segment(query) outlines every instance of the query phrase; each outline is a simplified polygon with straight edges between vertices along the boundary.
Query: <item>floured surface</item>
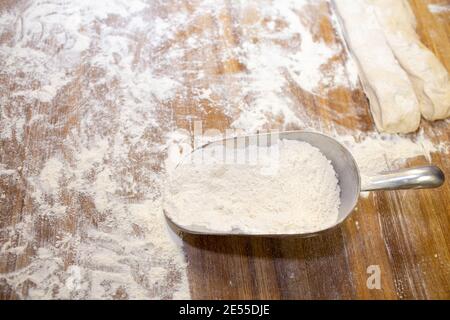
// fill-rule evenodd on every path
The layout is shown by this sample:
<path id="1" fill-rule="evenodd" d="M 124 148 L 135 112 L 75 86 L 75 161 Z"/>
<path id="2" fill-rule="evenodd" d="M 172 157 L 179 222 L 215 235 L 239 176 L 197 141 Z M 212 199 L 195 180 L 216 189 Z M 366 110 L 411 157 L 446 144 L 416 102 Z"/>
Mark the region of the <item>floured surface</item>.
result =
<path id="1" fill-rule="evenodd" d="M 445 14 L 450 12 L 450 4 L 443 2 L 444 3 L 429 4 L 428 7 L 429 11 L 434 14 Z"/>
<path id="2" fill-rule="evenodd" d="M 338 136 L 336 138 L 349 148 L 357 163 L 360 171 L 362 189 L 368 181 L 369 177 L 374 176 L 379 173 L 406 167 L 408 159 L 422 157 L 431 162 L 431 154 L 438 152 L 444 154 L 448 154 L 450 150 L 450 143 L 446 142 L 435 144 L 423 135 L 423 132 L 419 132 L 416 137 L 408 138 L 397 135 L 379 134 L 358 134 Z M 367 196 L 370 192 L 363 192 L 362 195 Z"/>
<path id="3" fill-rule="evenodd" d="M 312 128 L 328 134 L 355 137 L 374 134 L 367 103 L 356 76 L 356 71 L 343 46 L 327 1 L 260 1 L 220 4 L 215 1 L 84 1 L 70 2 L 48 1 L 22 1 L 0 3 L 0 298 L 163 298 L 190 297 L 187 276 L 193 298 L 250 298 L 427 297 L 448 298 L 449 279 L 448 220 L 441 212 L 448 212 L 448 185 L 438 192 L 419 191 L 415 192 L 374 193 L 367 199 L 362 199 L 351 219 L 338 231 L 315 240 L 272 242 L 268 240 L 193 239 L 185 244 L 188 267 L 175 237 L 168 237 L 160 206 L 160 191 L 165 179 L 165 160 L 191 144 L 193 120 L 202 120 L 204 130 L 236 127 L 248 132 L 267 128 L 288 129 Z M 423 138 L 436 146 L 448 141 L 448 121 L 424 125 Z M 382 270 L 383 291 L 367 290 L 366 285 L 366 266 L 377 263 Z M 446 32 L 437 25 L 425 43 L 431 48 L 443 46 Z M 448 172 L 448 157 L 433 152 L 430 158 Z M 424 156 L 400 162 L 406 165 L 429 163 Z M 398 139 L 415 140 L 415 134 Z M 430 35 L 425 27 L 421 34 Z M 438 57 L 445 57 L 446 49 Z"/>
<path id="4" fill-rule="evenodd" d="M 0 239 L 0 284 L 2 295 L 20 298 L 109 299 L 157 299 L 190 298 L 183 251 L 169 233 L 160 206 L 160 189 L 164 176 L 161 160 L 164 156 L 165 134 L 170 128 L 162 121 L 168 111 L 159 112 L 164 102 L 175 97 L 178 82 L 168 76 L 158 75 L 158 70 L 166 61 L 152 64 L 150 58 L 136 60 L 134 53 L 137 42 L 134 38 L 139 32 L 155 34 L 153 41 L 145 44 L 145 50 L 150 53 L 168 37 L 159 23 L 144 23 L 141 16 L 150 5 L 137 1 L 127 2 L 99 2 L 83 1 L 75 3 L 35 1 L 3 9 L 1 17 L 1 98 L 0 131 L 2 142 L 2 167 L 1 186 L 3 196 L 1 202 L 2 217 Z"/>

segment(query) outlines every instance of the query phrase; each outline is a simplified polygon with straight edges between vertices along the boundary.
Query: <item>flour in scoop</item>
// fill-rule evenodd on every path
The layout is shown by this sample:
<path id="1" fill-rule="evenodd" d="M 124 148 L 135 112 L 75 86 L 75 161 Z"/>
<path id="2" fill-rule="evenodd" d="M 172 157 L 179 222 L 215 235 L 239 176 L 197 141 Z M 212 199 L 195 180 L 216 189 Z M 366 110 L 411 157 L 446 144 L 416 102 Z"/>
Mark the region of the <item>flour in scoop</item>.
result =
<path id="1" fill-rule="evenodd" d="M 281 140 L 269 147 L 248 147 L 237 150 L 221 146 L 199 149 L 203 154 L 181 164 L 173 173 L 165 191 L 164 209 L 173 221 L 182 226 L 200 226 L 219 232 L 230 232 L 238 230 L 244 233 L 254 234 L 295 233 L 315 232 L 333 226 L 337 220 L 340 201 L 340 190 L 335 172 L 329 160 L 316 148 L 307 143 L 293 140 Z"/>

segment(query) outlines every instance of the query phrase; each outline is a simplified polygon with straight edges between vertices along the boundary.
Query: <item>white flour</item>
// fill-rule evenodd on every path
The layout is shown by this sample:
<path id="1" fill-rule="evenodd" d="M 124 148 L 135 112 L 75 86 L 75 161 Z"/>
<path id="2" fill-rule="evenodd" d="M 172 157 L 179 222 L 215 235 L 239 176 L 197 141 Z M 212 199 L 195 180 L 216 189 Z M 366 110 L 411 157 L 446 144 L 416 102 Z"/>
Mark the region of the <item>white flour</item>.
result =
<path id="1" fill-rule="evenodd" d="M 436 3 L 438 4 L 428 4 L 428 8 L 431 13 L 436 14 L 442 14 L 449 13 L 450 11 L 450 6 L 449 4 L 441 3 L 443 4 Z"/>
<path id="2" fill-rule="evenodd" d="M 329 160 L 316 148 L 307 143 L 289 140 L 283 140 L 271 147 L 258 147 L 248 151 L 259 155 L 258 161 L 253 164 L 222 163 L 221 158 L 221 147 L 215 150 L 214 161 L 209 158 L 198 164 L 188 163 L 179 166 L 175 171 L 165 196 L 165 210 L 175 222 L 187 226 L 191 225 L 204 227 L 219 232 L 229 232 L 236 229 L 253 234 L 294 233 L 312 232 L 328 228 L 336 222 L 340 200 L 340 191 L 336 174 Z"/>
<path id="3" fill-rule="evenodd" d="M 408 159 L 420 157 L 424 158 L 431 163 L 431 153 L 436 152 L 448 153 L 449 149 L 449 145 L 445 143 L 438 144 L 434 144 L 424 136 L 422 130 L 413 138 L 407 138 L 400 135 L 382 134 L 374 133 L 368 134 L 354 133 L 351 135 L 339 135 L 335 137 L 348 147 L 355 159 L 360 170 L 362 187 L 365 185 L 369 177 L 385 171 L 393 170 L 404 167 Z M 370 192 L 364 192 L 361 195 L 366 198 Z"/>
<path id="4" fill-rule="evenodd" d="M 399 168 L 404 165 L 406 160 L 412 158 L 422 156 L 431 163 L 431 153 L 438 151 L 448 153 L 448 146 L 445 144 L 433 144 L 430 140 L 423 136 L 423 132 L 420 132 L 416 138 L 412 139 L 396 135 L 372 133 L 368 135 L 364 134 L 343 135 L 335 137 L 340 141 L 346 145 L 350 150 L 359 166 L 362 178 L 362 183 L 364 183 L 366 177 L 386 170 Z"/>
<path id="5" fill-rule="evenodd" d="M 292 125 L 301 126 L 309 122 L 296 106 L 298 102 L 290 87 L 297 87 L 311 97 L 326 97 L 329 92 L 338 87 L 355 88 L 358 82 L 358 76 L 356 67 L 351 59 L 346 59 L 342 62 L 337 63 L 333 59 L 345 51 L 345 47 L 338 43 L 332 44 L 313 38 L 310 29 L 320 17 L 313 16 L 324 3 L 319 1 L 309 1 L 305 0 L 295 1 L 270 1 L 248 2 L 244 1 L 237 6 L 242 12 L 254 16 L 253 20 L 243 21 L 241 25 L 244 40 L 243 45 L 231 54 L 238 58 L 246 67 L 246 75 L 231 75 L 241 83 L 245 83 L 242 95 L 237 96 L 230 108 L 240 107 L 241 111 L 238 118 L 232 123 L 233 127 L 243 128 L 249 132 L 254 132 L 276 118 L 282 119 L 282 126 Z M 280 42 L 288 45 L 283 47 Z M 330 14 L 328 18 L 333 19 Z"/>
<path id="6" fill-rule="evenodd" d="M 15 220 L 0 220 L 0 289 L 3 293 L 12 292 L 16 298 L 51 299 L 165 299 L 190 297 L 183 253 L 175 236 L 168 231 L 160 206 L 160 189 L 164 179 L 164 170 L 161 166 L 170 111 L 159 110 L 159 106 L 174 98 L 180 85 L 175 79 L 180 78 L 175 69 L 169 76 L 161 76 L 159 69 L 167 63 L 163 56 L 149 54 L 173 35 L 170 30 L 161 30 L 163 23 L 139 17 L 151 6 L 143 1 L 96 1 L 82 0 L 77 2 L 55 1 L 31 1 L 25 6 L 17 5 L 0 13 L 0 38 L 4 40 L 0 46 L 0 143 L 10 155 L 0 166 L 0 207 L 2 216 L 14 210 L 14 202 L 21 201 L 2 186 L 25 193 L 23 208 L 14 214 Z M 134 61 L 138 34 L 151 34 L 151 42 L 143 39 L 142 58 Z M 115 18 L 122 27 L 113 24 Z"/>

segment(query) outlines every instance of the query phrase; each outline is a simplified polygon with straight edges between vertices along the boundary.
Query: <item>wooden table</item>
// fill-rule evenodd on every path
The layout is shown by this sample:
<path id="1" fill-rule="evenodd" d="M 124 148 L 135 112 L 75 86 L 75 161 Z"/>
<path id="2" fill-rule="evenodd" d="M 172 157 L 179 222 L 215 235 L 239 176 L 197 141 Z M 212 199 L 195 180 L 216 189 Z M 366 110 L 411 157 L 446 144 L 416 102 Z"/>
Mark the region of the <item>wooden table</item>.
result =
<path id="1" fill-rule="evenodd" d="M 357 211 L 340 227 L 318 237 L 303 239 L 292 237 L 280 239 L 239 237 L 223 237 L 183 235 L 188 264 L 188 274 L 192 297 L 210 299 L 450 299 L 450 184 L 448 180 L 440 190 L 427 190 L 372 193 L 369 198 L 360 200 Z M 226 52 L 240 45 L 242 34 L 239 26 L 252 19 L 252 12 L 237 12 L 228 2 L 218 16 L 206 15 L 192 22 L 189 27 L 176 33 L 175 38 L 164 47 L 145 49 L 150 35 L 132 34 L 133 50 L 130 54 L 136 69 L 184 44 L 189 35 L 197 34 L 201 37 L 213 37 L 216 41 L 198 50 L 190 51 L 171 67 L 162 68 L 157 72 L 173 76 L 177 71 L 185 75 L 178 79 L 186 92 L 160 104 L 158 121 L 161 130 L 146 133 L 147 142 L 158 141 L 169 131 L 179 128 L 192 130 L 192 120 L 202 120 L 204 128 L 227 129 L 238 115 L 232 112 L 225 113 L 220 104 L 240 89 L 240 83 L 228 82 L 226 75 L 247 71 L 235 58 L 222 58 Z M 14 108 L 23 113 L 31 113 L 37 107 L 44 120 L 57 125 L 51 130 L 38 120 L 27 117 L 23 140 L 0 140 L 0 163 L 37 173 L 53 151 L 64 152 L 64 143 L 72 130 L 80 127 L 84 117 L 83 104 L 88 100 L 104 101 L 109 111 L 99 116 L 96 130 L 106 137 L 115 130 L 107 125 L 120 112 L 116 107 L 121 101 L 110 101 L 104 87 L 97 85 L 86 98 L 81 92 L 87 81 L 102 79 L 104 71 L 90 65 L 89 51 L 77 69 L 77 80 L 72 82 L 49 103 L 30 105 L 18 99 L 8 99 L 8 104 L 0 106 L 9 112 Z M 357 129 L 363 132 L 374 130 L 367 102 L 360 87 L 353 90 L 338 89 L 329 91 L 327 98 L 316 98 L 292 84 L 289 93 L 298 100 L 298 112 L 304 112 L 316 121 L 307 124 L 325 132 L 347 129 Z M 449 1 L 429 0 L 410 0 L 418 21 L 418 31 L 422 40 L 450 70 L 450 11 L 431 14 L 426 5 L 432 2 L 450 5 Z M 37 243 L 53 243 L 57 242 L 55 228 L 61 226 L 73 233 L 82 232 L 85 226 L 77 216 L 84 216 L 95 225 L 102 219 L 87 199 L 76 199 L 77 195 L 64 194 L 67 203 L 78 201 L 81 205 L 72 208 L 71 216 L 56 225 L 36 218 L 35 223 L 40 225 L 33 241 Z M 24 178 L 12 181 L 0 176 L 0 189 L 7 197 L 0 198 L 1 228 L 21 221 L 23 212 L 32 209 L 32 203 L 23 186 L 27 183 Z M 330 44 L 342 42 L 334 32 L 328 15 L 330 8 L 324 3 L 315 7 L 311 15 L 311 28 L 317 37 Z M 170 17 L 169 13 L 181 10 L 196 11 L 197 1 L 173 1 L 153 5 L 152 10 L 143 11 L 143 18 Z M 31 249 L 20 255 L 0 256 L 0 274 L 19 270 L 28 264 L 34 253 Z M 450 132 L 447 121 L 430 122 L 422 121 L 423 131 L 436 142 L 450 142 Z M 0 70 L 0 85 L 2 97 L 21 89 L 19 84 Z M 366 269 L 372 265 L 379 266 L 381 273 L 381 289 L 368 289 L 366 282 L 369 276 Z M 122 173 L 136 175 L 148 159 L 137 151 L 129 154 L 136 161 Z M 447 154 L 433 153 L 432 162 L 438 165 L 450 176 L 450 161 Z M 199 99 L 200 89 L 220 85 L 221 91 L 213 94 L 211 99 Z M 20 297 L 0 281 L 0 299 L 11 299 Z M 119 30 L 125 25 L 119 16 L 107 17 L 103 23 Z M 26 6 L 26 2 L 3 1 L 0 5 L 0 16 L 15 6 Z M 0 45 L 14 40 L 15 32 L 2 32 L 0 28 Z M 165 153 L 152 153 L 161 163 L 152 167 L 156 171 L 160 170 Z M 275 118 L 265 128 L 279 128 L 282 120 Z M 427 163 L 423 157 L 407 162 L 411 165 Z M 194 76 L 201 71 L 208 76 L 202 82 Z M 131 202 L 139 200 L 139 193 L 127 195 Z M 0 234 L 0 245 L 12 239 Z M 64 255 L 68 264 L 73 258 L 69 250 Z M 116 84 L 112 81 L 107 89 L 113 92 Z M 102 23 L 95 26 L 101 35 Z M 53 43 L 42 43 L 38 45 L 51 47 Z M 302 129 L 298 126 L 289 129 Z"/>

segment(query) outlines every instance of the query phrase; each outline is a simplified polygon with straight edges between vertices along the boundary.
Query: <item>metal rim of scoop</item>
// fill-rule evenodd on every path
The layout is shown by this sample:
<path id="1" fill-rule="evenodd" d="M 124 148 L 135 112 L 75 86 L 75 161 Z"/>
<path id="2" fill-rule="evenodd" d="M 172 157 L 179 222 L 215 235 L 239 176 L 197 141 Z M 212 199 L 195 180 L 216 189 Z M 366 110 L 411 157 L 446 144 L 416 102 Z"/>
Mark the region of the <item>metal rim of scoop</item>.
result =
<path id="1" fill-rule="evenodd" d="M 245 233 L 238 229 L 229 231 L 216 231 L 200 226 L 191 225 L 187 226 L 176 223 L 170 216 L 163 207 L 163 211 L 166 218 L 169 222 L 181 231 L 192 234 L 207 235 L 224 236 L 279 237 L 311 237 L 328 231 L 335 228 L 340 225 L 350 216 L 357 204 L 361 190 L 361 177 L 359 168 L 356 161 L 348 148 L 334 138 L 319 132 L 309 131 L 285 131 L 281 132 L 272 132 L 227 138 L 207 143 L 193 150 L 188 156 L 199 150 L 216 145 L 222 145 L 227 146 L 232 140 L 234 146 L 239 139 L 246 139 L 245 147 L 249 146 L 247 141 L 252 138 L 258 140 L 263 137 L 275 137 L 277 141 L 285 139 L 289 140 L 304 141 L 319 149 L 331 162 L 339 181 L 341 204 L 339 211 L 338 218 L 332 226 L 312 232 L 300 233 Z M 371 184 L 365 187 L 363 191 L 378 190 L 390 190 L 424 188 L 433 188 L 442 185 L 445 179 L 443 172 L 438 168 L 434 166 L 423 166 L 419 167 L 397 170 L 375 176 Z M 341 168 L 336 169 L 337 166 L 341 167 L 342 163 L 345 163 L 344 167 L 350 167 L 350 172 L 357 175 L 351 183 L 353 186 L 353 190 L 345 190 L 346 193 L 350 192 L 353 196 L 345 202 L 345 208 L 342 207 L 343 188 L 340 183 L 348 178 L 341 172 L 346 170 Z M 315 138 L 330 143 L 333 147 L 325 150 L 316 143 Z M 421 174 L 428 174 L 428 180 L 423 178 L 420 182 Z M 345 156 L 344 162 L 336 159 L 340 156 Z M 185 158 L 179 162 L 176 168 L 184 162 Z M 415 174 L 408 177 L 408 173 L 415 173 Z M 164 195 L 163 196 L 163 203 L 165 202 Z M 303 139 L 298 137 L 303 135 Z M 309 136 L 310 139 L 304 139 Z"/>

